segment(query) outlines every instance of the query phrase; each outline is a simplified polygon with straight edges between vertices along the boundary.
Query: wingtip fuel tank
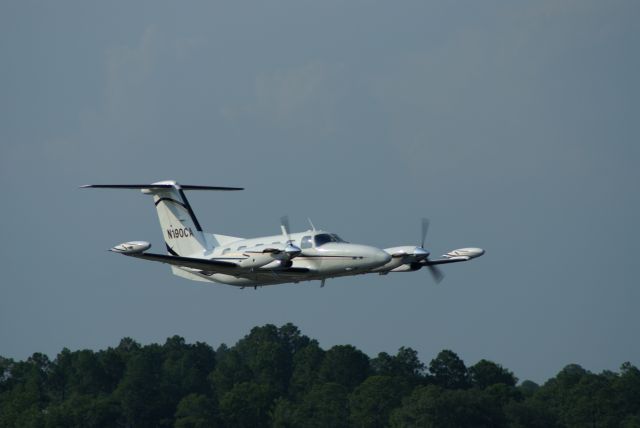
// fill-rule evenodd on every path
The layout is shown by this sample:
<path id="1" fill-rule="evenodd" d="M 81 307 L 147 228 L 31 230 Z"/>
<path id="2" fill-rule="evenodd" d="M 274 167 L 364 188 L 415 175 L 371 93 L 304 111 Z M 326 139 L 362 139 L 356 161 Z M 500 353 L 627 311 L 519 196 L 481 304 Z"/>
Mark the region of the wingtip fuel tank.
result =
<path id="1" fill-rule="evenodd" d="M 110 251 L 119 253 L 128 254 L 134 254 L 141 253 L 147 250 L 151 247 L 151 244 L 145 241 L 130 241 L 117 245 L 110 249 Z"/>

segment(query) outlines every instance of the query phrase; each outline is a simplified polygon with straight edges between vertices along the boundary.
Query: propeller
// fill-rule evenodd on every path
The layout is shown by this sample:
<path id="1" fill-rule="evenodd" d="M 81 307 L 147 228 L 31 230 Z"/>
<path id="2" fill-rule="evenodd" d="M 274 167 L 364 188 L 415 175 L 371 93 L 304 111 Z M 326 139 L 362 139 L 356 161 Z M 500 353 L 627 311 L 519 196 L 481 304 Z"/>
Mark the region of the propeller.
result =
<path id="1" fill-rule="evenodd" d="M 298 246 L 294 245 L 290 238 L 289 233 L 289 219 L 286 215 L 281 217 L 281 228 L 283 236 L 285 240 L 285 246 L 284 253 L 286 253 L 289 259 L 291 259 L 301 254 L 302 250 Z"/>
<path id="2" fill-rule="evenodd" d="M 436 283 L 440 283 L 444 277 L 444 274 L 440 269 L 433 265 L 426 265 L 431 275 Z"/>
<path id="3" fill-rule="evenodd" d="M 424 246 L 429 227 L 429 220 L 426 218 L 421 218 L 421 240 L 420 247 L 416 247 L 414 251 L 414 255 L 417 259 L 421 260 L 428 269 L 431 275 L 436 283 L 440 283 L 444 277 L 444 273 L 440 269 L 434 265 L 428 265 L 429 261 L 428 257 L 430 253 L 424 249 Z"/>
<path id="4" fill-rule="evenodd" d="M 413 256 L 415 261 L 420 262 L 426 259 L 430 255 L 429 251 L 425 250 L 424 246 L 429 225 L 429 220 L 425 218 L 421 218 L 421 238 L 420 245 L 415 247 L 413 251 Z"/>
<path id="5" fill-rule="evenodd" d="M 423 217 L 421 220 L 421 243 L 420 247 L 423 248 L 425 243 L 426 237 L 428 231 L 429 225 L 429 221 L 428 219 Z"/>

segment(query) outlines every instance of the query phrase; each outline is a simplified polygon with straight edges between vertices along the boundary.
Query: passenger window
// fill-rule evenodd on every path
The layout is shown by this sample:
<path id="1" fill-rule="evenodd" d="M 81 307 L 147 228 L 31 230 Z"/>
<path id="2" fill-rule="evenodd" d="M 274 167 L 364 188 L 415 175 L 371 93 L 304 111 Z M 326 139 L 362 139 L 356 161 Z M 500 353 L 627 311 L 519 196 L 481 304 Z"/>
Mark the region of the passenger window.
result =
<path id="1" fill-rule="evenodd" d="M 310 236 L 304 236 L 301 241 L 300 249 L 312 248 L 312 237 Z"/>
<path id="2" fill-rule="evenodd" d="M 241 251 L 247 248 L 245 247 L 247 246 L 241 246 L 237 248 L 237 251 Z"/>
<path id="3" fill-rule="evenodd" d="M 229 253 L 231 249 L 229 248 L 225 248 L 222 253 L 223 255 Z"/>
<path id="4" fill-rule="evenodd" d="M 281 243 L 277 241 L 276 242 L 272 242 L 272 245 L 278 245 Z"/>

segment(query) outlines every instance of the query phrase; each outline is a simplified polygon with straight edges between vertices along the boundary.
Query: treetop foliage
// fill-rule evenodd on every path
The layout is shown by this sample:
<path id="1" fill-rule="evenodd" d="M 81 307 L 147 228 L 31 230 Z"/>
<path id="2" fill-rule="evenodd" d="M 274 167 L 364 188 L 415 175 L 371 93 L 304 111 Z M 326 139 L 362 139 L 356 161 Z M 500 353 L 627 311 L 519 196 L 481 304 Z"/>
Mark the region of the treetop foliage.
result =
<path id="1" fill-rule="evenodd" d="M 527 379 L 520 384 L 513 373 L 499 364 L 484 359 L 468 367 L 452 350 L 443 350 L 427 364 L 423 363 L 415 350 L 402 346 L 394 356 L 382 351 L 373 359 L 351 345 L 337 345 L 325 350 L 291 323 L 279 327 L 268 325 L 254 328 L 233 346 L 220 345 L 216 350 L 204 343 L 189 344 L 180 336 L 169 337 L 164 343 L 142 346 L 130 338 L 123 338 L 116 347 L 98 351 L 62 349 L 53 360 L 38 352 L 22 362 L 0 357 L 0 427 L 281 427 L 640 427 L 640 370 L 628 362 L 622 364 L 619 372 L 592 373 L 575 364 L 568 365 L 541 386 Z"/>

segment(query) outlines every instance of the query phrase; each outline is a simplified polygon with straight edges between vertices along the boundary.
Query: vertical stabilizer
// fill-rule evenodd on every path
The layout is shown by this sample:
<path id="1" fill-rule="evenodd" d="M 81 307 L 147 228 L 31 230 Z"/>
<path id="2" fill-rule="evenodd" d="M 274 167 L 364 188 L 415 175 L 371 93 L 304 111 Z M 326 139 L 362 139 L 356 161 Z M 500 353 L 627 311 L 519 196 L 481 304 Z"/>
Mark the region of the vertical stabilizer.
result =
<path id="1" fill-rule="evenodd" d="M 195 215 L 183 190 L 180 185 L 172 181 L 165 181 L 152 184 L 171 184 L 171 188 L 159 188 L 143 189 L 142 193 L 152 194 L 156 208 L 164 239 L 169 253 L 174 255 L 185 256 L 201 255 L 210 249 L 204 236 L 201 225 Z"/>

